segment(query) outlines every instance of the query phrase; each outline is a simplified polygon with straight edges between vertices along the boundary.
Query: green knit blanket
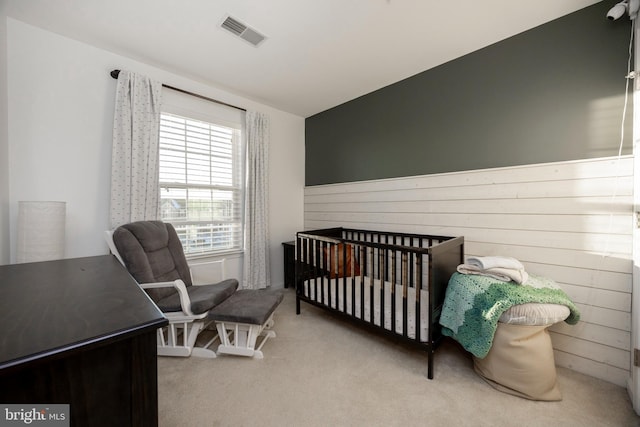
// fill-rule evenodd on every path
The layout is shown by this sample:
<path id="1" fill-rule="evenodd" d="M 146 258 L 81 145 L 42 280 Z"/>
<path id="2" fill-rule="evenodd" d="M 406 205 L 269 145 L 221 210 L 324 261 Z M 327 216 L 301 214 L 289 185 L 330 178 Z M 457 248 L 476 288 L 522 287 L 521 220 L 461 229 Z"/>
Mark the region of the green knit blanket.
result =
<path id="1" fill-rule="evenodd" d="M 484 358 L 490 350 L 498 321 L 501 315 L 513 305 L 528 303 L 562 304 L 570 308 L 570 316 L 564 321 L 569 324 L 576 324 L 580 318 L 579 310 L 562 289 L 551 279 L 531 275 L 525 284 L 519 285 L 512 282 L 504 282 L 486 276 L 461 274 L 456 272 L 450 278 L 440 319 L 443 334 L 452 337 L 457 341 L 468 351 L 477 357 Z"/>

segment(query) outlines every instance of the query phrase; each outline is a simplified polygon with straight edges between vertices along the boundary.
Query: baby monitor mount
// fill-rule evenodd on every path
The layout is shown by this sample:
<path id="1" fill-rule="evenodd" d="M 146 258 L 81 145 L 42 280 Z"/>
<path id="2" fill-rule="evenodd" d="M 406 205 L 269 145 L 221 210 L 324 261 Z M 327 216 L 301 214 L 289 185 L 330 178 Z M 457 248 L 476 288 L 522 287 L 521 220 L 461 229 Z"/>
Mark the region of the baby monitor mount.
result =
<path id="1" fill-rule="evenodd" d="M 625 0 L 618 3 L 608 11 L 607 15 L 606 15 L 609 20 L 616 20 L 623 16 L 626 12 L 632 20 L 636 18 L 638 11 L 640 7 L 640 0 Z"/>

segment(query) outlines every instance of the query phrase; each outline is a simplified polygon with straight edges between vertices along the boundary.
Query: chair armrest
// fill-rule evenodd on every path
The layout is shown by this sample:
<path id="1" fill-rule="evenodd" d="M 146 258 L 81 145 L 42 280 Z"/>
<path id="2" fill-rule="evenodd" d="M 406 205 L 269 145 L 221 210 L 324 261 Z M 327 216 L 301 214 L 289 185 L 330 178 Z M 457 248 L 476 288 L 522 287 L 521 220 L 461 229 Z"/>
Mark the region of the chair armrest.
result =
<path id="1" fill-rule="evenodd" d="M 191 310 L 191 305 L 189 296 L 187 291 L 186 286 L 182 280 L 178 279 L 174 281 L 160 282 L 140 284 L 141 289 L 147 289 L 168 287 L 172 287 L 176 289 L 179 295 L 182 310 L 186 315 L 193 316 L 194 314 Z"/>
<path id="2" fill-rule="evenodd" d="M 104 232 L 104 236 L 107 243 L 110 251 L 125 268 L 126 268 L 126 266 L 124 262 L 117 249 L 113 240 L 113 230 L 105 230 Z"/>

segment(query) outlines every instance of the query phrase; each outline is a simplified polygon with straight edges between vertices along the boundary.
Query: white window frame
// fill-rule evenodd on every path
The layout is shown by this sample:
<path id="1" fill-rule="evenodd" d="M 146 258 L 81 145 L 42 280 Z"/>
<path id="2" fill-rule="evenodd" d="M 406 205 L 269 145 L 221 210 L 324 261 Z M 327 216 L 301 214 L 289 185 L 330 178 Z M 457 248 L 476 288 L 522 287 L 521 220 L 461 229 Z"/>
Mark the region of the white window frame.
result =
<path id="1" fill-rule="evenodd" d="M 163 134 L 161 125 L 160 150 L 160 189 L 161 219 L 174 225 L 182 242 L 187 258 L 205 257 L 242 252 L 244 248 L 244 166 L 245 160 L 243 119 L 244 115 L 240 112 L 186 95 L 164 97 L 161 115 L 175 116 L 229 130 L 233 137 L 231 158 L 232 170 L 231 182 L 188 182 L 189 178 L 168 178 L 163 172 L 162 152 L 166 153 L 166 145 L 163 145 Z M 173 204 L 180 207 L 176 210 L 186 209 L 187 213 L 178 218 L 163 208 L 163 195 L 172 190 L 177 195 L 180 191 L 191 195 L 208 193 L 209 201 L 208 211 L 211 217 L 204 217 L 195 214 L 195 210 L 189 213 L 188 205 L 192 205 L 185 193 L 175 199 Z M 214 212 L 216 205 L 220 209 L 220 204 L 214 202 L 215 197 L 210 195 L 232 192 L 230 207 L 232 215 L 216 216 Z M 210 157 L 210 167 L 215 166 L 215 157 Z M 189 163 L 185 160 L 185 167 L 189 168 Z"/>

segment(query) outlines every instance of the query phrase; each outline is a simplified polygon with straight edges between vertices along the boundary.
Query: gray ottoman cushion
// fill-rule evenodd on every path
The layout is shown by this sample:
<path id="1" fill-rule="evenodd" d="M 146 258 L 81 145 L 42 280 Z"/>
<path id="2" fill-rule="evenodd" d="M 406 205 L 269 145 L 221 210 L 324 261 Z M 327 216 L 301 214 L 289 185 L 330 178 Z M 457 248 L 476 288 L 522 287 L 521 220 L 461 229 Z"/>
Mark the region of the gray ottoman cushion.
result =
<path id="1" fill-rule="evenodd" d="M 239 285 L 237 279 L 228 279 L 216 284 L 196 286 L 189 286 L 186 288 L 191 301 L 191 311 L 195 314 L 200 314 L 209 310 L 213 307 L 221 303 L 233 295 Z M 164 312 L 172 312 L 181 311 L 180 299 L 177 292 L 160 300 L 156 303 L 159 309 Z"/>
<path id="2" fill-rule="evenodd" d="M 283 293 L 279 292 L 267 290 L 240 290 L 210 311 L 208 318 L 215 320 L 221 321 L 259 325 L 263 325 L 268 319 L 283 299 Z"/>

